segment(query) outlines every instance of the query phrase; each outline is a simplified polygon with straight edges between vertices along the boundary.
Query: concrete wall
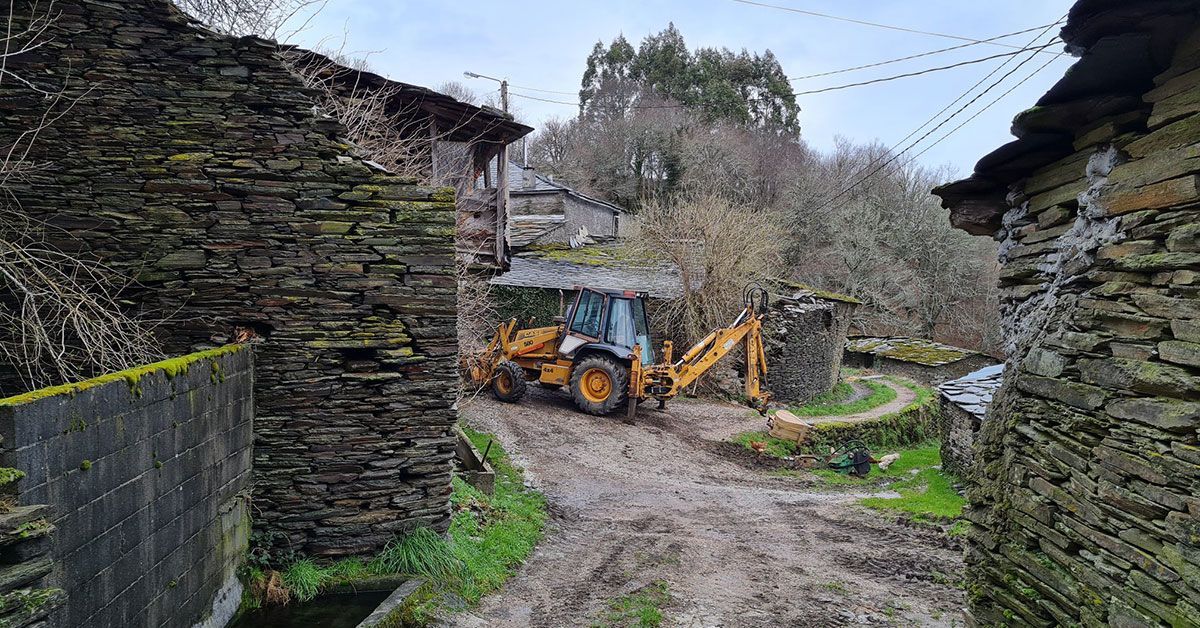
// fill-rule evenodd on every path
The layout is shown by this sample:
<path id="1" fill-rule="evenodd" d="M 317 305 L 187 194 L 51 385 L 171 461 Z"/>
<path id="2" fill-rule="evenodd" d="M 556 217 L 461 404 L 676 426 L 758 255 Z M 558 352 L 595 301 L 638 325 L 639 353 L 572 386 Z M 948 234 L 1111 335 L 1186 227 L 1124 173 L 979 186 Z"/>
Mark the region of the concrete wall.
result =
<path id="1" fill-rule="evenodd" d="M 839 380 L 843 351 L 850 322 L 852 305 L 825 301 L 805 303 L 785 299 L 775 301 L 765 324 L 764 339 L 768 362 L 767 389 L 772 393 L 774 402 L 802 404 L 821 394 L 831 391 Z"/>
<path id="2" fill-rule="evenodd" d="M 421 525 L 444 530 L 449 522 L 456 368 L 455 196 L 450 188 L 432 188 L 382 172 L 353 155 L 339 123 L 314 116 L 311 96 L 277 56 L 273 41 L 226 37 L 196 28 L 166 0 L 60 3 L 45 45 L 10 61 L 8 66 L 52 93 L 67 90 L 57 106 L 70 110 L 39 136 L 29 158 L 43 167 L 9 186 L 24 211 L 49 222 L 59 247 L 100 258 L 140 280 L 127 297 L 153 316 L 171 316 L 171 323 L 157 328 L 171 353 L 184 353 L 250 333 L 258 336 L 255 523 L 276 533 L 277 545 L 316 555 L 374 554 L 396 535 Z M 38 122 L 48 100 L 15 82 L 0 101 L 0 146 Z M 31 3 L 15 3 L 18 22 Z"/>
<path id="3" fill-rule="evenodd" d="M 93 380 L 0 401 L 1 464 L 23 470 L 27 476 L 18 483 L 17 498 L 21 505 L 47 504 L 53 509 L 48 521 L 54 525 L 53 569 L 46 581 L 66 591 L 67 601 L 50 623 L 62 627 L 189 626 L 212 614 L 220 596 L 217 613 L 230 613 L 239 600 L 234 572 L 247 548 L 250 515 L 248 498 L 253 436 L 253 358 L 250 350 L 231 346 Z"/>

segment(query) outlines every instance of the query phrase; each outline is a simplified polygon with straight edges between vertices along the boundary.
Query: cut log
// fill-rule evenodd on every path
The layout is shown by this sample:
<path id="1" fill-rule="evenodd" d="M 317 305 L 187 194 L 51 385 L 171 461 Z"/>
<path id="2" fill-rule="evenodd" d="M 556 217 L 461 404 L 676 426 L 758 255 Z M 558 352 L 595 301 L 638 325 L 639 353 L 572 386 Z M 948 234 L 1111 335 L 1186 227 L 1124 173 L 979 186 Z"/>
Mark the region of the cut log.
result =
<path id="1" fill-rule="evenodd" d="M 771 423 L 770 436 L 780 439 L 802 444 L 808 441 L 812 426 L 786 410 L 780 410 L 773 415 Z"/>

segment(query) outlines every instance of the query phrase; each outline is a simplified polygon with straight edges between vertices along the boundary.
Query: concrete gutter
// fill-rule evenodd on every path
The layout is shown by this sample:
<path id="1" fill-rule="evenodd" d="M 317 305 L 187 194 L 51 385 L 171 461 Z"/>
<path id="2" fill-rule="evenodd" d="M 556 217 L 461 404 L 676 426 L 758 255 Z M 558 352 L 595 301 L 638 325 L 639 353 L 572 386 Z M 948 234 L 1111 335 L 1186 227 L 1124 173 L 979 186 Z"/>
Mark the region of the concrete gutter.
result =
<path id="1" fill-rule="evenodd" d="M 400 615 L 408 598 L 424 583 L 418 579 L 413 579 L 405 582 L 393 591 L 371 614 L 358 624 L 355 628 L 388 628 L 402 625 Z"/>

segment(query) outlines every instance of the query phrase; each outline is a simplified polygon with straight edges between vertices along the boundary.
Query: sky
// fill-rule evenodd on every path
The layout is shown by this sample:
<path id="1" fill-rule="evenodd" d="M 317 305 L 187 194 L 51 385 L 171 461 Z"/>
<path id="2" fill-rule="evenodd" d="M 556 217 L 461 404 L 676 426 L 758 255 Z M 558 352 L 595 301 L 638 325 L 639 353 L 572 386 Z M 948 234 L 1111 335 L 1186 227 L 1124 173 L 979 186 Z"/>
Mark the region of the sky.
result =
<path id="1" fill-rule="evenodd" d="M 409 0 L 331 0 L 293 40 L 301 45 L 339 48 L 353 56 L 367 56 L 374 70 L 396 80 L 435 88 L 446 81 L 460 81 L 481 96 L 495 95 L 497 82 L 463 77 L 465 71 L 509 79 L 518 118 L 536 128 L 547 119 L 573 117 L 576 107 L 536 101 L 515 94 L 574 102 L 588 54 L 597 41 L 608 42 L 621 33 L 634 44 L 674 22 L 691 49 L 702 46 L 774 52 L 789 77 L 826 72 L 956 46 L 966 41 L 865 26 L 728 0 L 512 0 L 508 2 Z M 879 141 L 892 147 L 1011 57 L 1003 57 L 922 76 L 800 97 L 802 136 L 812 146 L 827 151 L 839 136 L 858 142 Z M 979 40 L 1050 24 L 1063 17 L 1074 0 L 761 0 L 767 4 Z M 1012 139 L 1009 130 L 1013 115 L 1029 107 L 1061 77 L 1072 61 L 1071 57 L 1023 53 L 982 85 L 988 86 L 1030 56 L 1032 60 L 907 154 L 914 156 L 933 145 L 916 160 L 929 167 L 949 166 L 964 177 L 980 157 Z M 798 92 L 875 79 L 1014 52 L 1009 48 L 984 44 L 876 68 L 792 82 Z M 940 143 L 933 143 L 1014 86 L 1014 90 Z M 1041 29 L 999 41 L 1025 47 Z M 1039 41 L 1046 43 L 1058 31 L 1057 25 Z M 1062 52 L 1061 43 L 1046 50 Z"/>

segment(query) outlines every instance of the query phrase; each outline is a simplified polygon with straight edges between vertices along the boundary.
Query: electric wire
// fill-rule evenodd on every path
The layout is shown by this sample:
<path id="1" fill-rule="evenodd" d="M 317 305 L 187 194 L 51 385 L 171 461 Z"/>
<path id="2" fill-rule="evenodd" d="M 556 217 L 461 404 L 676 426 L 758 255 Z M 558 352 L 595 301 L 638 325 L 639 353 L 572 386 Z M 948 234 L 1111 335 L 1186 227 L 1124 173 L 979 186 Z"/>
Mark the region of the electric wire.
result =
<path id="1" fill-rule="evenodd" d="M 919 76 L 985 62 L 1000 58 L 1011 57 L 1030 51 L 1038 52 L 1056 44 L 1054 41 L 1043 45 L 1026 48 L 1011 52 L 1002 53 L 982 58 L 964 61 L 948 65 L 942 66 L 865 81 L 792 93 L 793 96 L 805 96 L 847 89 Z"/>
<path id="2" fill-rule="evenodd" d="M 735 2 L 747 5 L 773 9 L 851 23 L 896 31 L 911 33 L 977 43 L 986 43 L 990 45 L 1013 48 L 1019 48 L 1019 46 L 949 34 L 922 30 L 873 22 L 784 6 L 749 0 L 732 0 Z"/>
<path id="3" fill-rule="evenodd" d="M 797 81 L 823 77 L 893 64 L 979 45 L 983 43 L 1027 33 L 1064 23 L 1060 21 L 1049 25 L 1043 25 L 997 36 L 977 42 L 972 42 L 911 55 L 894 59 L 818 73 L 788 78 L 789 81 Z"/>
<path id="4" fill-rule="evenodd" d="M 899 152 L 895 152 L 897 148 L 941 116 L 946 111 L 964 99 L 982 84 L 1010 63 L 1015 57 L 1010 58 L 1000 65 L 969 89 L 890 149 L 887 154 L 891 154 L 890 158 L 877 168 L 822 203 L 817 209 L 819 211 L 861 185 L 929 137 L 960 114 L 1034 58 L 1033 53 L 1015 67 L 916 140 Z M 877 158 L 857 172 L 855 177 L 879 162 L 881 158 Z M 1030 43 L 1030 46 L 1043 37 L 1053 25 L 1040 32 Z"/>

